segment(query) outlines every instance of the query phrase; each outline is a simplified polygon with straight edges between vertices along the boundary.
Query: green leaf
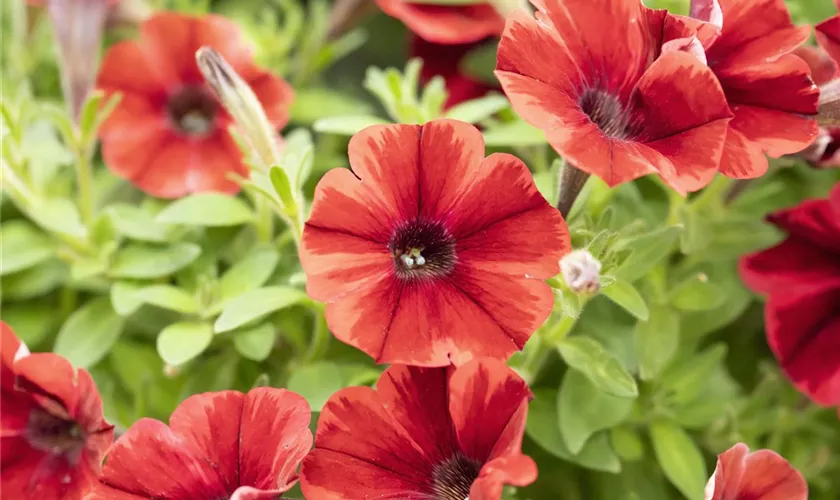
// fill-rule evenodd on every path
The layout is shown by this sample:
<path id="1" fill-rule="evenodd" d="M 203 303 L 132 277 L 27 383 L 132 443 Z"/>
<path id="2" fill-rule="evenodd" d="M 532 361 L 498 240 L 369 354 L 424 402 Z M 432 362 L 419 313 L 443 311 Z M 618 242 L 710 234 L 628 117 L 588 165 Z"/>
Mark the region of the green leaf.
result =
<path id="1" fill-rule="evenodd" d="M 285 308 L 307 299 L 306 294 L 299 289 L 281 286 L 272 286 L 255 289 L 238 296 L 227 304 L 215 324 L 215 333 L 221 333 L 232 330 L 271 313 Z"/>
<path id="2" fill-rule="evenodd" d="M 699 274 L 684 281 L 675 287 L 670 293 L 670 303 L 679 310 L 690 312 L 701 311 L 706 311 L 717 308 L 726 300 L 726 296 L 720 288 L 710 282 L 707 276 L 703 274 Z"/>
<path id="3" fill-rule="evenodd" d="M 360 115 L 372 112 L 371 106 L 366 102 L 337 92 L 333 89 L 323 88 L 300 88 L 295 90 L 295 98 L 290 113 L 292 121 L 299 124 L 311 124 L 320 119 L 332 116 Z"/>
<path id="4" fill-rule="evenodd" d="M 2 294 L 4 299 L 19 300 L 30 299 L 41 296 L 59 287 L 69 275 L 67 265 L 57 259 L 49 259 L 27 269 L 2 277 Z M 6 258 L 0 250 L 0 261 Z"/>
<path id="5" fill-rule="evenodd" d="M 152 285 L 141 289 L 135 293 L 135 297 L 144 303 L 185 314 L 193 314 L 197 313 L 199 308 L 196 300 L 193 296 L 182 289 L 169 285 Z"/>
<path id="6" fill-rule="evenodd" d="M 85 238 L 87 234 L 87 230 L 81 221 L 81 217 L 77 208 L 69 199 L 61 198 L 49 198 L 51 199 L 38 200 L 30 214 L 34 221 L 47 230 L 53 232 L 79 238 Z"/>
<path id="7" fill-rule="evenodd" d="M 455 105 L 446 112 L 444 116 L 446 118 L 458 120 L 470 123 L 476 123 L 490 117 L 500 111 L 510 106 L 509 102 L 503 95 L 495 94 L 491 94 L 484 97 L 474 99 Z"/>
<path id="8" fill-rule="evenodd" d="M 702 500 L 708 476 L 704 460 L 700 451 L 691 438 L 683 429 L 670 422 L 654 422 L 650 428 L 650 433 L 656 458 L 671 483 L 689 500 Z"/>
<path id="9" fill-rule="evenodd" d="M 213 338 L 213 330 L 210 324 L 202 322 L 180 322 L 169 325 L 161 331 L 157 338 L 157 350 L 164 362 L 172 366 L 179 366 L 193 359 L 206 350 Z"/>
<path id="10" fill-rule="evenodd" d="M 198 245 L 187 243 L 181 243 L 170 246 L 156 246 L 137 244 L 129 244 L 118 252 L 110 268 L 110 275 L 115 278 L 150 279 L 167 276 L 185 267 L 195 260 L 201 254 L 201 249 Z"/>
<path id="11" fill-rule="evenodd" d="M 124 204 L 110 206 L 107 211 L 117 232 L 125 237 L 137 240 L 157 243 L 167 241 L 167 231 L 165 226 L 155 221 L 152 215 L 140 208 L 136 206 Z"/>
<path id="12" fill-rule="evenodd" d="M 368 115 L 359 115 L 355 116 L 334 116 L 320 119 L 314 123 L 313 128 L 316 132 L 323 133 L 329 133 L 338 135 L 351 136 L 368 127 L 375 125 L 388 124 L 389 122 L 376 116 Z"/>
<path id="13" fill-rule="evenodd" d="M 253 251 L 226 271 L 219 281 L 218 292 L 220 299 L 219 303 L 223 303 L 244 293 L 259 287 L 265 283 L 272 275 L 279 261 L 279 255 L 276 249 L 269 247 L 261 247 Z"/>
<path id="14" fill-rule="evenodd" d="M 286 385 L 287 389 L 301 395 L 309 402 L 312 411 L 320 411 L 331 395 L 345 387 L 342 378 L 342 374 L 337 365 L 330 362 L 317 362 L 312 364 L 300 366 L 294 369 Z"/>
<path id="15" fill-rule="evenodd" d="M 47 260 L 55 254 L 49 238 L 26 221 L 20 220 L 4 221 L 0 229 L 0 276 L 6 275 L 27 269 Z"/>
<path id="16" fill-rule="evenodd" d="M 141 392 L 144 384 L 157 378 L 163 373 L 163 363 L 160 357 L 150 345 L 126 340 L 121 340 L 114 345 L 109 357 L 110 365 L 122 384 L 133 393 Z"/>
<path id="17" fill-rule="evenodd" d="M 143 288 L 141 285 L 130 282 L 117 281 L 111 286 L 110 293 L 110 298 L 112 306 L 119 316 L 128 316 L 132 314 L 143 305 L 143 301 L 137 296 L 137 292 Z"/>
<path id="18" fill-rule="evenodd" d="M 198 193 L 175 201 L 162 210 L 156 217 L 156 221 L 160 223 L 213 227 L 233 226 L 243 224 L 252 220 L 254 216 L 250 208 L 240 199 L 232 196 L 219 193 Z"/>
<path id="19" fill-rule="evenodd" d="M 638 396 L 638 389 L 635 381 L 631 375 L 626 371 L 617 358 L 607 351 L 596 341 L 590 337 L 574 336 L 565 339 L 557 345 L 559 352 L 570 367 L 581 372 L 601 390 L 618 397 L 632 398 Z"/>
<path id="20" fill-rule="evenodd" d="M 633 285 L 626 281 L 617 279 L 612 284 L 602 289 L 602 293 L 612 301 L 637 318 L 643 321 L 647 320 L 649 315 L 649 311 L 645 301 Z"/>
<path id="21" fill-rule="evenodd" d="M 670 365 L 661 376 L 660 387 L 673 393 L 672 401 L 677 405 L 689 402 L 696 399 L 718 368 L 722 365 L 727 353 L 727 345 L 718 343 L 698 353 L 693 354 L 682 362 L 678 360 Z"/>
<path id="22" fill-rule="evenodd" d="M 517 121 L 496 126 L 484 132 L 486 146 L 498 147 L 501 146 L 528 146 L 543 145 L 547 142 L 544 133 L 539 129 L 530 125 L 523 121 L 519 120 Z"/>
<path id="23" fill-rule="evenodd" d="M 603 392 L 583 374 L 575 370 L 569 370 L 564 377 L 559 393 L 558 404 L 558 414 L 560 431 L 569 450 L 574 454 L 579 453 L 590 437 L 598 431 L 611 428 L 625 420 L 630 413 L 633 403 L 633 399 L 619 397 Z"/>
<path id="24" fill-rule="evenodd" d="M 297 209 L 297 204 L 295 200 L 295 195 L 287 172 L 281 166 L 272 166 L 269 172 L 270 181 L 273 188 L 278 197 L 281 201 L 284 209 L 287 214 L 294 214 Z"/>
<path id="25" fill-rule="evenodd" d="M 31 350 L 35 350 L 54 330 L 56 324 L 59 320 L 54 313 L 54 305 L 45 301 L 30 301 L 26 302 L 10 304 L 2 303 L 2 320 L 8 323 L 21 341 Z"/>
<path id="26" fill-rule="evenodd" d="M 677 350 L 679 343 L 679 324 L 680 318 L 676 311 L 666 306 L 656 305 L 651 311 L 650 318 L 646 321 L 639 321 L 636 326 L 635 333 L 635 348 L 639 366 L 639 374 L 642 380 L 654 380 L 670 362 Z"/>
<path id="27" fill-rule="evenodd" d="M 124 327 L 124 320 L 114 311 L 108 298 L 103 297 L 90 301 L 74 312 L 66 321 L 59 332 L 55 342 L 54 352 L 66 358 L 74 365 L 78 367 L 86 368 L 95 364 L 107 354 L 119 337 Z"/>
<path id="28" fill-rule="evenodd" d="M 613 250 L 617 252 L 625 249 L 633 251 L 616 272 L 617 276 L 631 283 L 644 275 L 657 264 L 671 254 L 682 229 L 678 227 L 662 227 L 641 235 L 621 241 L 614 246 Z"/>
<path id="29" fill-rule="evenodd" d="M 270 323 L 266 322 L 250 327 L 246 327 L 232 331 L 234 345 L 237 351 L 244 357 L 259 362 L 265 360 L 269 355 L 275 343 L 275 331 L 274 326 Z"/>
<path id="30" fill-rule="evenodd" d="M 285 142 L 282 153 L 281 164 L 288 177 L 295 194 L 299 193 L 311 173 L 314 159 L 314 147 L 311 134 L 306 128 L 300 128 L 294 130 L 285 136 Z"/>
<path id="31" fill-rule="evenodd" d="M 557 401 L 558 397 L 556 391 L 548 389 L 536 389 L 534 392 L 535 398 L 529 406 L 526 429 L 527 436 L 544 449 L 553 455 L 564 460 L 579 464 L 586 468 L 614 473 L 621 472 L 621 463 L 610 446 L 607 437 L 603 434 L 597 434 L 591 438 L 577 455 L 573 455 L 566 446 L 563 439 L 558 424 Z"/>
<path id="32" fill-rule="evenodd" d="M 629 426 L 617 426 L 610 429 L 610 441 L 614 450 L 624 461 L 635 461 L 644 457 L 644 445 L 638 432 L 633 428 Z"/>
<path id="33" fill-rule="evenodd" d="M 702 213 L 696 207 L 689 205 L 685 205 L 679 208 L 678 214 L 680 223 L 685 227 L 680 237 L 680 248 L 682 253 L 688 255 L 704 251 L 708 247 L 712 240 L 713 236 L 707 215 Z"/>

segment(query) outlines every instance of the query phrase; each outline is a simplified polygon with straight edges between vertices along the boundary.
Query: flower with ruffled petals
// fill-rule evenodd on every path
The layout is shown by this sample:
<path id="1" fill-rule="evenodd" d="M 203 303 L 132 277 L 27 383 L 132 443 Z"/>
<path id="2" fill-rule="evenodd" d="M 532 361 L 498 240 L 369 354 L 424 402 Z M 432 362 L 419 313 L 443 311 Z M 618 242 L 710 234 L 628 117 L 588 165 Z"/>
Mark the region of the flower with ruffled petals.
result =
<path id="1" fill-rule="evenodd" d="M 403 0 L 375 0 L 384 13 L 400 20 L 413 32 L 429 42 L 444 44 L 460 44 L 478 41 L 484 38 L 501 33 L 504 26 L 504 19 L 494 6 L 489 3 L 479 3 L 471 5 L 453 6 L 414 3 Z"/>
<path id="2" fill-rule="evenodd" d="M 310 411 L 307 402 L 300 396 L 284 389 L 256 388 L 245 394 L 235 391 L 225 391 L 195 395 L 188 398 L 171 414 L 169 427 L 157 420 L 145 418 L 138 421 L 116 441 L 109 451 L 100 481 L 87 500 L 129 500 L 133 499 L 170 500 L 206 499 L 257 500 L 276 499 L 297 483 L 297 466 L 311 448 Z"/>
<path id="3" fill-rule="evenodd" d="M 421 84 L 427 84 L 434 76 L 440 76 L 444 78 L 448 96 L 444 107 L 449 108 L 465 101 L 481 97 L 495 88 L 465 74 L 460 65 L 465 56 L 471 51 L 481 46 L 482 42 L 453 45 L 440 44 L 429 42 L 415 35 L 411 41 L 411 56 L 423 59 L 423 65 L 420 76 Z"/>
<path id="4" fill-rule="evenodd" d="M 536 464 L 520 451 L 531 393 L 524 381 L 499 360 L 473 360 L 455 369 L 393 366 L 383 373 L 375 389 L 359 387 L 343 389 L 331 397 L 320 414 L 314 450 L 303 461 L 301 483 L 303 494 L 310 499 L 350 500 L 396 499 L 403 500 L 499 500 L 504 485 L 526 486 L 537 478 Z"/>
<path id="5" fill-rule="evenodd" d="M 699 38 L 705 49 L 708 64 L 721 83 L 734 116 L 730 124 L 720 165 L 721 174 L 736 178 L 755 178 L 767 172 L 768 162 L 765 154 L 775 157 L 798 152 L 809 146 L 817 138 L 818 126 L 815 120 L 819 90 L 811 78 L 808 64 L 790 52 L 810 38 L 810 27 L 794 27 L 784 0 L 692 0 L 693 11 L 699 9 L 698 5 L 713 5 L 722 12 L 722 30 L 699 30 Z M 701 20 L 710 21 L 708 16 L 699 15 Z"/>
<path id="6" fill-rule="evenodd" d="M 706 487 L 704 500 L 807 500 L 808 494 L 807 484 L 802 475 L 795 469 L 780 455 L 770 450 L 760 450 L 751 453 L 745 444 L 739 443 L 718 456 L 716 468 Z"/>
<path id="7" fill-rule="evenodd" d="M 317 185 L 310 218 L 303 231 L 300 259 L 307 278 L 307 292 L 314 299 L 326 302 L 326 321 L 337 338 L 364 351 L 381 363 L 402 363 L 423 366 L 443 366 L 475 356 L 506 358 L 521 347 L 550 314 L 555 296 L 544 280 L 559 273 L 558 259 L 571 247 L 564 219 L 540 194 L 526 165 L 514 156 L 498 153 L 485 158 L 483 136 L 474 126 L 453 120 L 437 120 L 421 125 L 387 125 L 368 127 L 350 140 L 349 157 L 352 170 L 335 169 L 327 173 Z"/>
<path id="8" fill-rule="evenodd" d="M 796 207 L 772 214 L 768 220 L 788 233 L 788 238 L 775 247 L 744 257 L 740 264 L 741 275 L 746 284 L 756 292 L 766 294 L 765 317 L 768 342 L 781 367 L 797 388 L 817 403 L 828 406 L 840 406 L 840 323 L 840 186 L 836 186 L 829 199 L 809 200 Z"/>
<path id="9" fill-rule="evenodd" d="M 531 0 L 537 9 L 534 17 L 522 9 L 510 15 L 499 47 L 496 73 L 515 110 L 528 122 L 544 131 L 549 142 L 564 158 L 580 170 L 597 176 L 612 186 L 649 174 L 657 174 L 670 186 L 681 193 L 697 190 L 709 183 L 717 171 L 730 114 L 725 97 L 713 73 L 694 53 L 697 49 L 693 31 L 686 22 L 661 10 L 651 10 L 637 0 Z M 679 42 L 662 48 L 666 40 Z"/>
<path id="10" fill-rule="evenodd" d="M 122 101 L 100 129 L 103 158 L 107 166 L 118 175 L 127 179 L 146 192 L 158 197 L 173 198 L 195 192 L 212 191 L 235 193 L 239 186 L 228 177 L 234 173 L 245 176 L 248 171 L 241 152 L 228 130 L 231 119 L 206 84 L 195 60 L 195 53 L 201 46 L 210 46 L 220 53 L 251 87 L 263 106 L 272 125 L 278 129 L 286 123 L 293 92 L 285 81 L 255 65 L 236 25 L 227 19 L 214 15 L 195 17 L 174 13 L 160 13 L 142 24 L 140 40 L 121 42 L 111 47 L 104 57 L 96 85 L 108 94 L 122 92 Z"/>
<path id="11" fill-rule="evenodd" d="M 82 499 L 96 481 L 106 449 L 113 442 L 113 427 L 104 420 L 101 399 L 89 372 L 81 369 L 75 370 L 66 359 L 51 353 L 30 354 L 6 323 L 0 321 L 0 365 L 0 405 L 2 412 L 0 423 L 0 487 L 4 498 L 16 499 L 71 500 Z"/>

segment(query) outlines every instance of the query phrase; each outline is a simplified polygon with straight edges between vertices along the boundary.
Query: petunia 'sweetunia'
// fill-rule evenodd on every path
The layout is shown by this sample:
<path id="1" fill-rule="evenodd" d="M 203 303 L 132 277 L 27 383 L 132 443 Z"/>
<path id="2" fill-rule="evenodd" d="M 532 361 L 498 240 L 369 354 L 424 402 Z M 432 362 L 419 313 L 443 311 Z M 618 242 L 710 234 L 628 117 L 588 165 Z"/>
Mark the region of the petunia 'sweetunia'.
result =
<path id="1" fill-rule="evenodd" d="M 500 500 L 503 485 L 527 486 L 537 478 L 536 464 L 521 452 L 528 403 L 532 396 L 527 384 L 499 360 L 473 360 L 455 369 L 393 366 L 383 373 L 375 390 L 364 387 L 346 388 L 333 395 L 324 407 L 319 419 L 315 448 L 303 462 L 301 477 L 302 491 L 307 498 L 330 500 L 465 500 Z"/>
<path id="2" fill-rule="evenodd" d="M 764 308 L 768 342 L 782 368 L 798 389 L 820 404 L 828 406 L 840 406 L 840 331 L 840 186 L 836 186 L 829 199 L 807 201 L 794 208 L 775 213 L 769 217 L 770 221 L 788 233 L 788 238 L 775 247 L 744 257 L 740 264 L 741 277 L 750 288 L 769 297 Z"/>
<path id="3" fill-rule="evenodd" d="M 195 59 L 195 53 L 201 46 L 209 46 L 219 52 L 251 87 L 263 106 L 272 125 L 279 128 L 286 123 L 293 94 L 291 87 L 279 77 L 257 67 L 235 24 L 214 14 L 196 17 L 173 13 L 159 13 L 142 24 L 140 40 L 124 41 L 111 47 L 105 55 L 96 85 L 108 94 L 121 92 L 122 100 L 100 130 L 104 163 L 116 174 L 127 179 L 144 191 L 157 197 L 174 198 L 195 192 L 212 191 L 235 193 L 239 186 L 227 177 L 231 174 L 247 175 L 247 169 L 241 152 L 229 133 L 230 118 L 204 81 Z"/>
<path id="4" fill-rule="evenodd" d="M 691 40 L 695 35 L 688 23 L 661 10 L 651 10 L 637 0 L 531 0 L 537 9 L 534 17 L 522 9 L 510 15 L 499 47 L 496 73 L 515 110 L 527 121 L 544 131 L 549 142 L 563 157 L 579 169 L 599 177 L 612 186 L 649 174 L 657 174 L 668 184 L 681 193 L 698 190 L 710 182 L 718 167 L 730 114 L 725 97 L 715 76 L 695 53 L 698 46 Z M 680 50 L 663 50 L 663 43 L 681 38 Z"/>
<path id="5" fill-rule="evenodd" d="M 521 347 L 550 313 L 555 296 L 543 280 L 559 273 L 558 259 L 571 248 L 565 220 L 540 194 L 526 165 L 514 156 L 498 153 L 485 158 L 483 136 L 474 126 L 453 120 L 437 120 L 421 125 L 387 125 L 368 127 L 350 140 L 349 155 L 352 170 L 335 169 L 327 173 L 317 185 L 310 218 L 305 225 L 300 253 L 301 263 L 307 275 L 307 291 L 313 299 L 327 302 L 326 318 L 331 331 L 341 340 L 359 348 L 381 363 L 401 363 L 425 366 L 443 366 L 475 356 L 506 358 Z"/>
<path id="6" fill-rule="evenodd" d="M 807 500 L 808 494 L 807 484 L 802 475 L 796 470 L 781 456 L 770 450 L 760 450 L 751 453 L 745 444 L 739 443 L 718 456 L 717 465 L 714 473 L 707 484 L 704 500 Z"/>
<path id="7" fill-rule="evenodd" d="M 460 44 L 474 42 L 493 35 L 498 35 L 504 27 L 504 19 L 494 6 L 488 2 L 471 5 L 434 5 L 412 2 L 404 0 L 375 0 L 380 8 L 387 14 L 402 21 L 410 30 L 427 41 L 442 44 Z"/>
<path id="8" fill-rule="evenodd" d="M 75 370 L 66 359 L 51 353 L 30 354 L 6 323 L 0 321 L 0 378 L 0 406 L 2 413 L 0 420 L 0 488 L 5 499 L 82 500 L 96 481 L 106 449 L 113 442 L 113 427 L 104 420 L 101 399 L 90 374 L 83 369 Z"/>
<path id="9" fill-rule="evenodd" d="M 300 396 L 284 389 L 256 388 L 245 394 L 235 391 L 227 391 L 200 394 L 189 397 L 171 414 L 169 427 L 160 421 L 145 418 L 138 421 L 116 441 L 108 453 L 100 482 L 86 500 L 182 500 L 205 499 L 258 500 L 276 499 L 296 483 L 298 464 L 311 448 L 310 411 L 307 402 Z"/>
<path id="10" fill-rule="evenodd" d="M 790 53 L 810 37 L 810 27 L 794 27 L 784 0 L 693 0 L 692 6 L 717 4 L 722 12 L 722 31 L 699 30 L 699 38 L 706 50 L 706 60 L 720 82 L 734 116 L 729 128 L 719 170 L 726 176 L 738 178 L 753 178 L 763 175 L 769 166 L 765 154 L 775 157 L 798 152 L 809 146 L 817 138 L 818 126 L 815 120 L 819 90 L 811 78 L 808 66 L 803 60 Z M 711 20 L 706 16 L 713 11 L 696 8 L 691 11 L 703 20 Z"/>

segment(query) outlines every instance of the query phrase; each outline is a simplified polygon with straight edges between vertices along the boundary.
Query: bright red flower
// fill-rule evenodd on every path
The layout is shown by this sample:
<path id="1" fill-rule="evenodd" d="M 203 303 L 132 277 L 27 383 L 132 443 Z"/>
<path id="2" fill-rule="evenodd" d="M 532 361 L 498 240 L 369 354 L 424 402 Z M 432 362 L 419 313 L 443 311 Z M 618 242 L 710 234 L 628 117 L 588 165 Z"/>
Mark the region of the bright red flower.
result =
<path id="1" fill-rule="evenodd" d="M 425 85 L 435 76 L 440 76 L 444 78 L 448 95 L 444 108 L 449 108 L 462 102 L 481 97 L 495 88 L 475 79 L 464 73 L 460 67 L 461 61 L 471 51 L 481 46 L 482 42 L 454 45 L 431 43 L 417 36 L 413 36 L 411 42 L 411 57 L 420 57 L 423 61 L 423 66 L 421 72 L 421 83 Z"/>
<path id="2" fill-rule="evenodd" d="M 258 500 L 276 499 L 296 483 L 298 464 L 311 448 L 310 411 L 307 402 L 300 396 L 284 389 L 256 388 L 245 394 L 235 391 L 226 391 L 194 395 L 188 398 L 171 414 L 169 427 L 157 420 L 145 418 L 137 421 L 109 450 L 101 481 L 86 500 L 129 500 L 133 499 L 178 500 L 209 499 Z"/>
<path id="3" fill-rule="evenodd" d="M 794 208 L 781 211 L 771 215 L 768 220 L 788 233 L 788 238 L 775 247 L 744 257 L 739 268 L 742 278 L 751 289 L 768 296 L 765 308 L 765 318 L 768 342 L 782 368 L 798 389 L 820 404 L 830 406 L 840 406 L 840 324 L 840 186 L 836 186 L 829 199 L 807 201 Z"/>
<path id="4" fill-rule="evenodd" d="M 536 480 L 537 470 L 534 461 L 520 452 L 526 420 L 528 403 L 532 396 L 527 384 L 499 360 L 473 360 L 456 369 L 392 366 L 382 374 L 375 390 L 364 387 L 346 388 L 333 395 L 320 413 L 314 450 L 304 459 L 301 475 L 302 491 L 307 498 L 323 500 L 366 500 L 379 499 L 422 500 L 434 498 L 440 500 L 499 500 L 503 485 L 525 486 Z"/>
<path id="5" fill-rule="evenodd" d="M 83 498 L 95 482 L 106 450 L 113 440 L 113 427 L 104 420 L 100 396 L 89 373 L 83 369 L 75 370 L 66 359 L 51 353 L 30 354 L 6 323 L 0 322 L 1 341 L 0 346 L 0 378 L 0 470 L 0 485 L 4 498 L 36 498 L 46 500 L 74 500 Z"/>
<path id="6" fill-rule="evenodd" d="M 376 2 L 385 13 L 402 21 L 411 31 L 430 42 L 444 44 L 460 44 L 474 42 L 493 35 L 498 35 L 504 27 L 504 19 L 494 7 L 489 3 L 461 6 L 455 6 L 433 5 L 409 2 L 404 0 L 376 0 Z"/>
<path id="7" fill-rule="evenodd" d="M 169 198 L 179 197 L 193 192 L 212 191 L 235 193 L 239 187 L 227 177 L 232 173 L 248 175 L 242 154 L 228 131 L 231 119 L 205 83 L 195 60 L 195 52 L 203 45 L 211 46 L 221 54 L 252 88 L 262 104 L 272 125 L 279 128 L 286 123 L 293 92 L 285 80 L 255 66 L 236 25 L 227 19 L 213 15 L 194 17 L 173 13 L 160 13 L 142 23 L 140 40 L 120 42 L 109 49 L 104 58 L 96 84 L 107 93 L 121 92 L 123 96 L 119 105 L 100 130 L 103 158 L 110 169 L 151 195 Z"/>
<path id="8" fill-rule="evenodd" d="M 717 466 L 706 487 L 705 500 L 807 500 L 808 494 L 807 484 L 802 475 L 796 470 L 781 456 L 770 450 L 761 450 L 751 453 L 745 444 L 739 443 L 718 456 Z"/>
<path id="9" fill-rule="evenodd" d="M 382 363 L 402 363 L 423 366 L 442 366 L 474 356 L 505 358 L 521 347 L 551 312 L 555 296 L 543 280 L 559 273 L 558 259 L 571 247 L 564 218 L 541 197 L 525 164 L 509 154 L 494 154 L 484 159 L 484 138 L 474 126 L 453 120 L 436 120 L 423 125 L 387 125 L 370 127 L 353 136 L 348 149 L 352 170 L 334 168 L 323 177 L 316 190 L 311 215 L 303 233 L 300 257 L 307 278 L 307 291 L 312 298 L 327 302 L 326 317 L 329 327 L 339 339 L 360 349 Z"/>
<path id="10" fill-rule="evenodd" d="M 817 138 L 818 126 L 815 119 L 819 91 L 810 76 L 808 64 L 790 52 L 810 38 L 809 26 L 794 27 L 784 0 L 692 0 L 693 7 L 714 5 L 722 10 L 722 30 L 702 29 L 697 34 L 705 49 L 709 67 L 713 70 L 723 88 L 734 117 L 730 124 L 719 170 L 726 176 L 737 178 L 752 178 L 762 176 L 769 166 L 765 154 L 775 157 L 798 152 L 806 148 Z M 714 12 L 713 7 L 705 12 Z M 702 21 L 710 18 L 701 16 Z"/>
<path id="11" fill-rule="evenodd" d="M 550 144 L 575 167 L 599 177 L 612 186 L 654 173 L 679 192 L 694 191 L 708 184 L 717 170 L 730 113 L 723 93 L 714 75 L 699 58 L 682 50 L 691 45 L 693 33 L 686 23 L 662 10 L 648 9 L 639 0 L 531 0 L 537 9 L 536 19 L 522 9 L 510 15 L 499 48 L 496 74 L 515 110 L 528 122 L 544 131 Z M 673 39 L 680 45 L 663 47 L 663 43 Z"/>

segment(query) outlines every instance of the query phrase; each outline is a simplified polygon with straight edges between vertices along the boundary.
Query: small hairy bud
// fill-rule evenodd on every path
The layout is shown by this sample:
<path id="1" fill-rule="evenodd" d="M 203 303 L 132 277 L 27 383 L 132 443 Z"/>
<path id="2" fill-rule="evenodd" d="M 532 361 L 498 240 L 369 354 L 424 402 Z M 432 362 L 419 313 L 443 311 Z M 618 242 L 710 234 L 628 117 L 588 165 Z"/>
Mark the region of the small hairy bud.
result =
<path id="1" fill-rule="evenodd" d="M 578 294 L 593 294 L 598 292 L 600 288 L 600 277 L 601 263 L 596 259 L 592 255 L 589 251 L 582 249 L 572 251 L 560 260 L 560 265 L 561 273 L 568 287 L 574 292 Z"/>

